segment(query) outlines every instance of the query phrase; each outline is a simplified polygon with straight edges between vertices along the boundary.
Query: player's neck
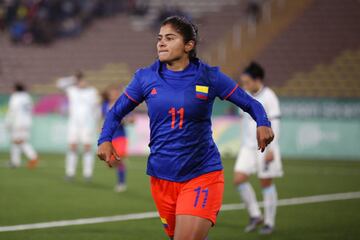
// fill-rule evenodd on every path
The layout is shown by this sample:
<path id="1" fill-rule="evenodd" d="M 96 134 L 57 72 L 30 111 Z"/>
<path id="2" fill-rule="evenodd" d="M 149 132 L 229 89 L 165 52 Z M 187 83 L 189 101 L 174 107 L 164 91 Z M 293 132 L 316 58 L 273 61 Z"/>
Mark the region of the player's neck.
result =
<path id="1" fill-rule="evenodd" d="M 257 89 L 253 92 L 252 93 L 253 96 L 256 96 L 257 95 L 263 90 L 264 86 L 263 84 L 260 84 Z"/>
<path id="2" fill-rule="evenodd" d="M 171 62 L 167 62 L 166 65 L 167 69 L 173 71 L 182 71 L 189 65 L 190 61 L 188 57 L 184 57 L 186 58 L 181 58 L 177 60 Z"/>

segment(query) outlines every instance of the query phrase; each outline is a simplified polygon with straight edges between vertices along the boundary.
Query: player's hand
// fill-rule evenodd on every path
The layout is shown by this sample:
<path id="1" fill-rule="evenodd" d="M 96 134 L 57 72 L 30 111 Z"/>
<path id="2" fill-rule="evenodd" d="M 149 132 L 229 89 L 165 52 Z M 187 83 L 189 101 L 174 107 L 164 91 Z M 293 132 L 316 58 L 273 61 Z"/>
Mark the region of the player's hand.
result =
<path id="1" fill-rule="evenodd" d="M 271 128 L 269 127 L 263 126 L 259 126 L 261 127 L 257 127 L 257 135 L 258 149 L 262 151 L 260 152 L 264 152 L 265 149 L 267 145 L 271 143 L 271 142 L 274 138 L 274 134 Z"/>
<path id="2" fill-rule="evenodd" d="M 105 161 L 108 165 L 110 167 L 117 164 L 114 163 L 122 161 L 121 160 L 121 159 L 118 155 L 113 147 L 111 142 L 104 142 L 98 146 L 97 155 L 100 158 L 98 159 Z"/>

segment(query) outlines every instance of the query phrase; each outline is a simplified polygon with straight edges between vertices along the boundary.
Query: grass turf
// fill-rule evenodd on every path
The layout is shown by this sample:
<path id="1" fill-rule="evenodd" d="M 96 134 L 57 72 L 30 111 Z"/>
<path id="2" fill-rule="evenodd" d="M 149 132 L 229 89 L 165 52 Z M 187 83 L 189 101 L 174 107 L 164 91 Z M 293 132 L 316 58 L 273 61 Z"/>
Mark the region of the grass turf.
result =
<path id="1" fill-rule="evenodd" d="M 146 162 L 145 158 L 131 158 L 128 164 L 128 191 L 118 194 L 113 191 L 115 180 L 115 173 L 113 169 L 108 169 L 102 162 L 97 161 L 93 183 L 85 183 L 81 177 L 80 168 L 75 182 L 64 182 L 63 155 L 42 154 L 39 169 L 29 170 L 25 168 L 10 169 L 6 167 L 8 156 L 0 153 L 0 226 L 104 216 L 152 211 L 156 210 L 151 198 L 149 188 L 149 178 L 145 174 Z M 279 207 L 278 211 L 276 232 L 271 236 L 260 236 L 256 233 L 244 234 L 243 229 L 248 220 L 245 210 L 230 211 L 220 213 L 217 225 L 210 233 L 210 239 L 335 239 L 358 239 L 360 232 L 358 225 L 360 221 L 360 199 L 329 202 L 292 206 Z M 360 162 L 342 161 L 307 161 L 284 160 L 285 177 L 276 181 L 279 198 L 299 197 L 313 195 L 354 191 L 360 191 Z M 0 239 L 124 239 L 166 239 L 160 220 L 154 219 L 138 220 L 44 229 L 13 232 L 0 232 Z M 232 185 L 232 167 L 234 163 L 233 159 L 224 159 L 226 184 L 225 188 L 224 203 L 239 203 L 239 197 Z M 255 177 L 252 181 L 260 200 L 262 195 Z"/>

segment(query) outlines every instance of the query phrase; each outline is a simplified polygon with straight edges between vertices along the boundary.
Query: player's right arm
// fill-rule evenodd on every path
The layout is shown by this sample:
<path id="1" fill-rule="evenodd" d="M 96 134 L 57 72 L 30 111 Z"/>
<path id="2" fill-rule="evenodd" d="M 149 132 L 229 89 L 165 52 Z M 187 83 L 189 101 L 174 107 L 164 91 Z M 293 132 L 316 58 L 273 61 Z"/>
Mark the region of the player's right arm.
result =
<path id="1" fill-rule="evenodd" d="M 64 91 L 66 91 L 66 89 L 67 89 L 71 86 L 75 85 L 76 84 L 76 80 L 74 76 L 71 76 L 67 77 L 59 78 L 56 82 L 56 87 Z"/>
<path id="2" fill-rule="evenodd" d="M 138 75 L 139 75 L 137 71 L 133 79 L 124 92 L 115 103 L 108 113 L 106 115 L 105 119 L 100 136 L 98 140 L 98 149 L 97 154 L 100 159 L 105 161 L 109 164 L 114 156 L 116 159 L 120 159 L 113 148 L 111 143 L 113 134 L 124 117 L 134 109 L 144 100 L 142 88 L 139 82 Z"/>

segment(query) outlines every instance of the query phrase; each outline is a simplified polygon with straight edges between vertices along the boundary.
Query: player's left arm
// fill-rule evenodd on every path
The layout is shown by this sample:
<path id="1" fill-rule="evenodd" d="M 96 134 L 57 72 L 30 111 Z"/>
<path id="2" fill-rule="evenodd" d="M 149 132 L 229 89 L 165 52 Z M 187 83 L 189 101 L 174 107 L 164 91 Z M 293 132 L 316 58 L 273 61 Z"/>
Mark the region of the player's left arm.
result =
<path id="1" fill-rule="evenodd" d="M 230 101 L 239 107 L 244 111 L 250 114 L 257 124 L 257 133 L 258 149 L 264 152 L 266 146 L 270 144 L 274 137 L 274 134 L 271 128 L 271 124 L 263 107 L 260 103 L 249 95 L 241 88 L 231 79 L 222 73 L 220 71 L 217 80 L 215 84 L 215 89 L 217 90 L 217 94 L 221 99 Z"/>
<path id="2" fill-rule="evenodd" d="M 94 116 L 96 123 L 100 122 L 101 116 L 102 116 L 101 107 L 101 99 L 99 94 L 97 90 L 94 88 L 93 98 L 94 98 L 93 106 L 94 112 Z"/>
<path id="3" fill-rule="evenodd" d="M 269 145 L 265 151 L 265 160 L 266 162 L 270 162 L 275 159 L 274 158 L 274 149 L 278 144 L 280 133 L 280 122 L 281 114 L 279 100 L 276 95 L 272 90 L 270 90 L 265 100 L 265 106 L 264 106 L 267 113 L 268 117 L 271 122 L 271 125 L 275 136 L 273 141 Z"/>
<path id="4" fill-rule="evenodd" d="M 100 136 L 98 140 L 98 149 L 97 154 L 100 159 L 105 161 L 109 164 L 112 160 L 112 156 L 119 160 L 119 157 L 116 152 L 111 143 L 113 135 L 115 131 L 121 122 L 124 117 L 138 106 L 144 99 L 142 88 L 139 78 L 140 78 L 140 71 L 137 71 L 135 74 L 133 79 L 127 87 L 125 91 L 118 99 L 106 115 L 102 130 Z"/>
<path id="5" fill-rule="evenodd" d="M 5 115 L 5 119 L 4 120 L 5 126 L 8 131 L 11 131 L 12 124 L 15 118 L 14 115 L 14 96 L 10 96 L 8 107 L 8 109 Z"/>

